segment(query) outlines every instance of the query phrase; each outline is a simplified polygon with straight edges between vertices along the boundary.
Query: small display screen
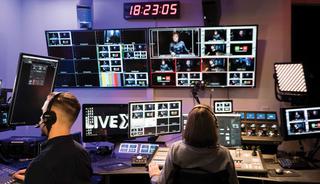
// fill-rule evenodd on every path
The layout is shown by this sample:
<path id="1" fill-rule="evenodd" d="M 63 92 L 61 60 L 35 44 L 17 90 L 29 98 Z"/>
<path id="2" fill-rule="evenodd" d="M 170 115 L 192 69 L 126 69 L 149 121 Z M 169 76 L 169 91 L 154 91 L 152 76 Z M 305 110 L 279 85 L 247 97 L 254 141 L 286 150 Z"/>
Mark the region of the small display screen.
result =
<path id="1" fill-rule="evenodd" d="M 181 132 L 182 128 L 181 129 L 182 123 L 182 101 L 178 100 L 179 101 L 172 101 L 150 102 L 133 102 L 129 104 L 129 136 L 132 137 L 150 136 L 154 136 L 173 133 L 177 133 Z"/>
<path id="2" fill-rule="evenodd" d="M 277 120 L 277 116 L 276 113 L 267 113 L 267 120 Z"/>
<path id="3" fill-rule="evenodd" d="M 266 114 L 264 113 L 256 113 L 256 119 L 259 120 L 265 120 L 266 118 Z"/>
<path id="4" fill-rule="evenodd" d="M 247 112 L 246 115 L 246 119 L 250 120 L 254 120 L 255 118 L 255 113 L 251 112 L 253 113 L 249 112 Z"/>

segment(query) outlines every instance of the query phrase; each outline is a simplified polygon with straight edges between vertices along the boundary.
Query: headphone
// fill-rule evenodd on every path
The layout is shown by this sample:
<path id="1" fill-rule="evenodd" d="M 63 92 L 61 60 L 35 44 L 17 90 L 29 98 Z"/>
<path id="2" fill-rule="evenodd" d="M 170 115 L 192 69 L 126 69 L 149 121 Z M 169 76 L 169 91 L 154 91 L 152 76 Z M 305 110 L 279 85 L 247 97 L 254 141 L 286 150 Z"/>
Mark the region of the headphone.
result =
<path id="1" fill-rule="evenodd" d="M 56 122 L 57 118 L 56 114 L 55 112 L 51 110 L 53 105 L 56 100 L 62 93 L 63 92 L 59 92 L 55 94 L 54 95 L 49 102 L 47 108 L 46 113 L 45 111 L 42 115 L 42 120 L 45 126 L 47 127 L 48 131 L 49 132 L 50 132 L 52 125 Z"/>
<path id="2" fill-rule="evenodd" d="M 218 121 L 215 115 L 212 111 L 211 109 L 204 105 L 200 104 L 199 104 L 195 106 L 191 109 L 190 113 L 191 112 L 196 109 L 202 108 L 209 112 L 210 112 L 210 114 L 214 117 L 215 121 L 216 127 L 219 127 L 218 122 Z"/>

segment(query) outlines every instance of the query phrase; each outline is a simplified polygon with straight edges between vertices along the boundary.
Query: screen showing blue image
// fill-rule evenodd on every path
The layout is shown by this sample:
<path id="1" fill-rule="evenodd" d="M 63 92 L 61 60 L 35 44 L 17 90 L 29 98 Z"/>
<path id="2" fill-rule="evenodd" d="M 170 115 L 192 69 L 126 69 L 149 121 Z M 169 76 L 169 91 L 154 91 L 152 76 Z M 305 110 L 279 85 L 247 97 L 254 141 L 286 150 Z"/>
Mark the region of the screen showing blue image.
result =
<path id="1" fill-rule="evenodd" d="M 245 119 L 245 115 L 244 112 L 240 112 L 239 115 L 240 113 L 240 118 L 241 120 Z"/>
<path id="2" fill-rule="evenodd" d="M 255 119 L 255 113 L 246 113 L 246 119 L 252 120 L 250 119 Z"/>
<path id="3" fill-rule="evenodd" d="M 276 117 L 276 113 L 268 113 L 267 116 L 267 120 L 276 120 L 277 118 Z"/>
<path id="4" fill-rule="evenodd" d="M 264 113 L 257 113 L 256 115 L 256 119 L 261 120 L 265 120 L 266 118 L 266 114 Z"/>

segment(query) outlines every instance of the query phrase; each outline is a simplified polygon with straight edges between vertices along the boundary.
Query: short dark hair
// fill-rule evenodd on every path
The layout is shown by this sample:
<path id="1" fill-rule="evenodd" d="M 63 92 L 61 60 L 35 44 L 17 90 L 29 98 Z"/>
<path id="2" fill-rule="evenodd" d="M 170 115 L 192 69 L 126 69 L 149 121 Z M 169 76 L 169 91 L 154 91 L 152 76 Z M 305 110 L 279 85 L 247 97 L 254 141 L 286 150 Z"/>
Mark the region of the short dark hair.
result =
<path id="1" fill-rule="evenodd" d="M 218 139 L 218 123 L 216 118 L 211 109 L 208 105 L 204 105 L 202 104 L 196 106 L 189 112 L 186 127 L 183 133 L 183 137 L 186 144 L 196 147 L 214 147 L 217 145 Z"/>
<path id="2" fill-rule="evenodd" d="M 173 31 L 172 36 L 174 35 L 178 35 L 179 37 L 179 33 L 178 32 L 174 32 Z"/>
<path id="3" fill-rule="evenodd" d="M 81 106 L 78 100 L 72 93 L 68 92 L 64 92 L 60 94 L 59 95 L 55 100 L 52 105 L 52 107 L 55 107 L 60 109 L 65 112 L 65 113 L 72 124 L 75 120 L 76 120 L 79 114 L 81 107 Z M 54 93 L 52 93 L 48 96 L 50 96 L 54 95 Z"/>

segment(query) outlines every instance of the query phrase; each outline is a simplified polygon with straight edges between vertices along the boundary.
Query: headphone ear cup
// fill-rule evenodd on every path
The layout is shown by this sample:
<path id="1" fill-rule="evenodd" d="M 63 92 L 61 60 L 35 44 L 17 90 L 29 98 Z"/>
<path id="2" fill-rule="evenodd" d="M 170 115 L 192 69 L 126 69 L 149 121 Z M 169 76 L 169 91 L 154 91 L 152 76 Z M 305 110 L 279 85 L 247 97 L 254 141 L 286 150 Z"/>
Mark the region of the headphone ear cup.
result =
<path id="1" fill-rule="evenodd" d="M 48 111 L 44 113 L 42 118 L 43 118 L 44 123 L 48 126 L 50 126 L 55 123 L 57 119 L 56 114 L 56 113 L 52 111 Z"/>

